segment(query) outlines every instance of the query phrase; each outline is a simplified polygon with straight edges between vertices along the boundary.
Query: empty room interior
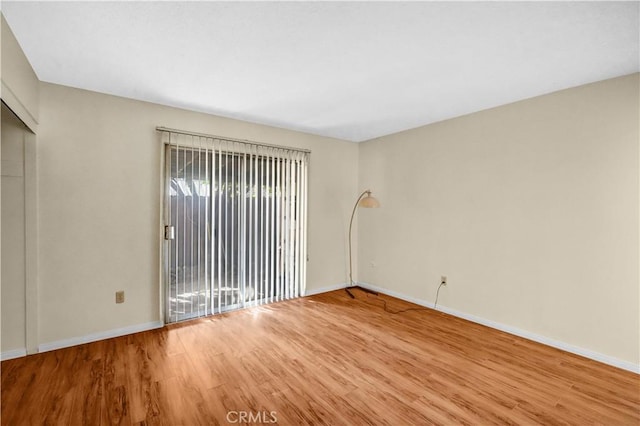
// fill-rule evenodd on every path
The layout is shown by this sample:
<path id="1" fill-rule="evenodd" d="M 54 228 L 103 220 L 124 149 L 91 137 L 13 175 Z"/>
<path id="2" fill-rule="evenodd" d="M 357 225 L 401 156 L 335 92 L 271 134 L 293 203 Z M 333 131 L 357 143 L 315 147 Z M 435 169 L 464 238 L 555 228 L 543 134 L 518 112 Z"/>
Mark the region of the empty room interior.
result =
<path id="1" fill-rule="evenodd" d="M 1 425 L 181 425 L 270 424 L 337 425 L 640 424 L 640 2 L 548 2 L 61 2 L 1 1 L 1 47 Z"/>

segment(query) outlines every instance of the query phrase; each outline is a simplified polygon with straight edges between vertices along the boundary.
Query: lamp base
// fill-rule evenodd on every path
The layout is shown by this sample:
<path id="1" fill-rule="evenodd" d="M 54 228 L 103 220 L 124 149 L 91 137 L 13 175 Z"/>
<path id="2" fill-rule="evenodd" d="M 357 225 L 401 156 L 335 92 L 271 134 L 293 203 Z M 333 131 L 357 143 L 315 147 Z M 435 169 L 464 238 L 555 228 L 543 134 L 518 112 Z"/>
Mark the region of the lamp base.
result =
<path id="1" fill-rule="evenodd" d="M 345 290 L 349 296 L 353 299 L 355 299 L 355 296 L 351 293 L 350 289 L 358 289 L 364 292 L 372 294 L 377 296 L 380 294 L 377 292 L 360 286 L 354 285 L 355 286 L 350 286 L 345 288 Z"/>

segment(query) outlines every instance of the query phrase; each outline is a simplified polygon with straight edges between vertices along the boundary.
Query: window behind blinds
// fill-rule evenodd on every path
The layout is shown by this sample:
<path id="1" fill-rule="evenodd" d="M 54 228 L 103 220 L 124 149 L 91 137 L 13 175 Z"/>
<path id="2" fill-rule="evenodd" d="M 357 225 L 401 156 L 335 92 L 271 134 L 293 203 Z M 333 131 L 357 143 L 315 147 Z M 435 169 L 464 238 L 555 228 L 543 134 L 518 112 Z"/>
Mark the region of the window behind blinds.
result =
<path id="1" fill-rule="evenodd" d="M 296 297 L 304 294 L 306 270 L 306 232 L 308 152 L 212 137 L 162 131 L 165 148 L 165 204 L 164 213 L 166 240 L 164 253 L 166 292 L 166 321 L 171 322 Z"/>

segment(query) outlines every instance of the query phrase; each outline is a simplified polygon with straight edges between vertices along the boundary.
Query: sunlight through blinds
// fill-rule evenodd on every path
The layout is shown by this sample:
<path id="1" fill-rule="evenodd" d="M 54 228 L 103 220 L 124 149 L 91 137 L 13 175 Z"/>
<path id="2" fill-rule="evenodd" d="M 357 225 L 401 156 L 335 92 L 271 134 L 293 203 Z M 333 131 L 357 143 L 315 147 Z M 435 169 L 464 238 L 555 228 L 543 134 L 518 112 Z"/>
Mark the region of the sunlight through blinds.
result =
<path id="1" fill-rule="evenodd" d="M 165 230 L 164 265 L 166 312 L 166 322 L 172 322 L 297 297 L 304 294 L 306 282 L 306 237 L 308 151 L 203 135 L 160 129 L 165 149 L 164 222 Z"/>

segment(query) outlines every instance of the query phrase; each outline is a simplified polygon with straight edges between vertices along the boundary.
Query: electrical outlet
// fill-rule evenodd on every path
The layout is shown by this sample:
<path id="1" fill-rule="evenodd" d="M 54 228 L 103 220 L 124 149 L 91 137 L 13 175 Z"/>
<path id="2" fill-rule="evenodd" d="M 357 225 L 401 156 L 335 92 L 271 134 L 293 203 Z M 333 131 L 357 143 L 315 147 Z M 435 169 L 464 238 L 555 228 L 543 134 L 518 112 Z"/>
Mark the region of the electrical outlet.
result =
<path id="1" fill-rule="evenodd" d="M 117 304 L 124 303 L 125 299 L 125 295 L 124 291 L 117 291 L 115 295 L 116 295 L 116 302 Z"/>
<path id="2" fill-rule="evenodd" d="M 441 285 L 442 285 L 446 286 L 447 284 L 447 277 L 443 275 L 442 277 L 441 275 Z"/>

